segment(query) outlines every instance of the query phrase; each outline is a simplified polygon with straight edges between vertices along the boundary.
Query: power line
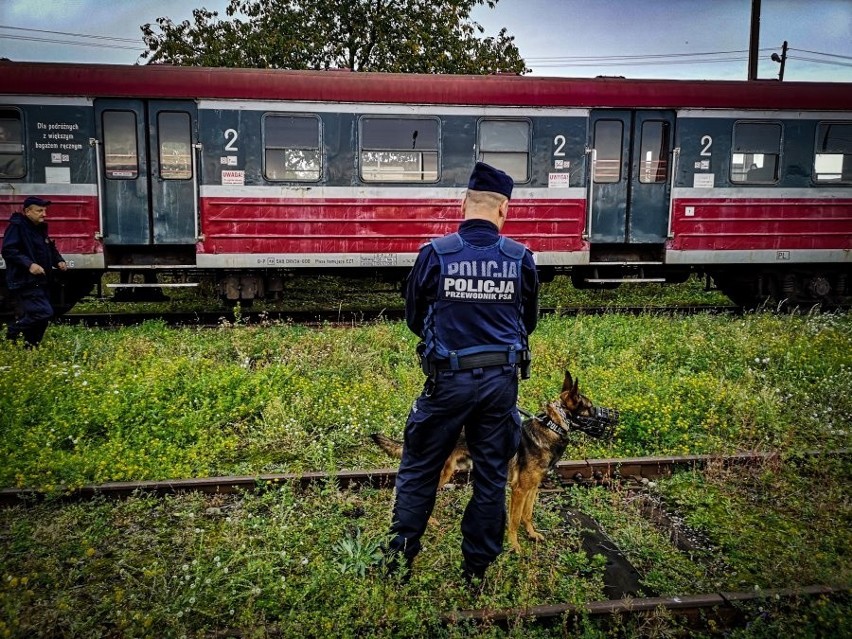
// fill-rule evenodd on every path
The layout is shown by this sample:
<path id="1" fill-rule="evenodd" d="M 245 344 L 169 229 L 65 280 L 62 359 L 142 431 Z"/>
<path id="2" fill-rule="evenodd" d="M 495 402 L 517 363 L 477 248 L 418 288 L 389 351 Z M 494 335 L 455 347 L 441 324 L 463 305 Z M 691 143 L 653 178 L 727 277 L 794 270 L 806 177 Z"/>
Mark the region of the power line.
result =
<path id="1" fill-rule="evenodd" d="M 657 54 L 639 55 L 599 56 L 530 57 L 525 59 L 529 65 L 539 68 L 603 67 L 640 66 L 658 66 L 677 64 L 700 64 L 725 63 L 747 61 L 748 56 L 732 56 L 732 54 L 747 54 L 749 50 L 733 50 L 690 53 Z M 852 66 L 844 62 L 794 55 L 787 58 L 803 61 L 840 66 Z M 797 51 L 846 60 L 852 60 L 852 56 L 789 48 L 790 51 Z M 776 50 L 775 46 L 758 49 L 763 53 Z M 680 58 L 700 58 L 698 59 L 678 59 Z"/>
<path id="2" fill-rule="evenodd" d="M 0 39 L 6 39 L 28 41 L 41 42 L 51 44 L 62 44 L 76 46 L 83 46 L 100 48 L 117 49 L 139 51 L 143 44 L 141 43 L 135 47 L 116 45 L 118 44 L 111 44 L 88 42 L 81 42 L 69 40 L 64 40 L 49 38 L 42 38 L 26 36 L 18 36 L 6 34 L 0 34 Z"/>
<path id="3" fill-rule="evenodd" d="M 746 56 L 729 57 L 734 54 L 747 54 L 750 50 L 731 50 L 688 53 L 651 54 L 639 55 L 585 56 L 552 56 L 526 58 L 526 62 L 533 66 L 549 68 L 570 67 L 599 67 L 722 63 L 748 61 Z M 0 39 L 28 41 L 65 45 L 138 51 L 145 44 L 133 39 L 108 36 L 0 25 L 0 29 L 93 39 L 118 43 L 129 43 L 137 46 L 122 46 L 115 44 L 85 42 L 63 39 L 6 34 L 0 33 Z M 803 56 L 789 56 L 789 58 L 815 63 L 848 67 L 852 67 L 852 64 Z M 852 60 L 852 56 L 800 49 L 790 47 L 789 51 L 794 51 L 845 60 Z M 709 58 L 684 60 L 679 58 L 699 58 L 703 56 L 730 56 Z M 761 52 L 774 51 L 776 48 L 761 48 Z"/>
<path id="4" fill-rule="evenodd" d="M 838 58 L 852 60 L 852 56 L 847 56 L 836 54 L 832 54 L 801 49 L 789 47 L 788 50 L 793 51 L 798 51 L 806 53 Z"/>
<path id="5" fill-rule="evenodd" d="M 574 63 L 569 62 L 565 63 L 556 62 L 548 63 L 535 63 L 527 60 L 530 65 L 537 67 L 553 67 L 557 68 L 566 67 L 620 67 L 643 66 L 655 66 L 685 64 L 693 64 L 726 63 L 732 62 L 747 61 L 748 57 L 731 57 L 729 58 L 721 58 L 702 60 L 674 60 L 652 61 L 636 61 L 592 63 L 588 62 Z"/>
<path id="6" fill-rule="evenodd" d="M 70 36 L 103 40 L 131 43 L 137 43 L 138 40 L 90 34 L 86 34 L 49 30 L 26 28 L 4 25 L 0 25 L 0 29 L 31 32 L 57 35 Z"/>
<path id="7" fill-rule="evenodd" d="M 701 52 L 689 53 L 654 54 L 638 55 L 596 56 L 567 56 L 545 57 L 534 57 L 526 58 L 527 61 L 576 61 L 581 62 L 608 61 L 612 60 L 616 61 L 637 59 L 642 60 L 651 59 L 688 57 L 718 55 L 743 54 L 747 54 L 749 50 L 734 50 L 730 51 Z M 773 48 L 765 48 L 759 50 L 765 52 L 776 50 Z"/>
<path id="8" fill-rule="evenodd" d="M 838 61 L 824 60 L 802 56 L 788 56 L 788 59 L 792 59 L 811 62 L 814 63 L 824 64 L 847 67 L 852 67 L 852 62 L 842 62 Z"/>

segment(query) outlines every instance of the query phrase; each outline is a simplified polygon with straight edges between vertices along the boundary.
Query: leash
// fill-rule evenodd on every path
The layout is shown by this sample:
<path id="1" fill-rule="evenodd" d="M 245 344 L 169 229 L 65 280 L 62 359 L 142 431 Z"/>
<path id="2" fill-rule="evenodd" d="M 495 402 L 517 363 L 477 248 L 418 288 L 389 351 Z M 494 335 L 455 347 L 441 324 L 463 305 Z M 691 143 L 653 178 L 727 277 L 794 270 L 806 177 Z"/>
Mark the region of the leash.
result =
<path id="1" fill-rule="evenodd" d="M 534 414 L 530 412 L 519 406 L 516 406 L 518 412 L 526 418 L 528 419 L 532 419 L 536 416 Z"/>

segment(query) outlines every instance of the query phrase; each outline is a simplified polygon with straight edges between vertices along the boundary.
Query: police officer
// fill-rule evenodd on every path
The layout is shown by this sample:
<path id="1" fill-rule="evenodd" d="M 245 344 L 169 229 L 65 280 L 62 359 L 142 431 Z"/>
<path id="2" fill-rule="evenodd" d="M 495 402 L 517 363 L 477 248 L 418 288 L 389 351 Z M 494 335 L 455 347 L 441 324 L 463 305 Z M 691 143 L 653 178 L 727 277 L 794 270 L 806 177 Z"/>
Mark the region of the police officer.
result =
<path id="1" fill-rule="evenodd" d="M 28 347 L 39 345 L 53 312 L 50 300 L 50 285 L 52 268 L 67 270 L 66 263 L 47 234 L 46 211 L 51 202 L 37 197 L 27 197 L 23 204 L 23 212 L 13 212 L 3 238 L 2 255 L 5 261 L 7 286 L 15 300 L 16 308 L 16 321 L 8 326 L 7 339 L 14 340 L 22 334 Z"/>
<path id="2" fill-rule="evenodd" d="M 403 454 L 397 478 L 389 549 L 391 571 L 401 564 L 406 571 L 422 547 L 420 541 L 435 503 L 440 471 L 463 429 L 473 462 L 473 494 L 462 519 L 463 575 L 468 582 L 482 578 L 487 568 L 501 552 L 506 520 L 505 495 L 508 462 L 518 449 L 521 422 L 517 409 L 519 371 L 526 377 L 529 363 L 528 336 L 536 327 L 538 315 L 538 279 L 532 255 L 522 244 L 498 234 L 506 219 L 514 181 L 505 173 L 481 162 L 475 165 L 461 209 L 464 219 L 457 232 L 432 241 L 421 249 L 405 288 L 407 325 L 422 341 L 418 348 L 427 381 L 411 410 L 405 428 Z"/>

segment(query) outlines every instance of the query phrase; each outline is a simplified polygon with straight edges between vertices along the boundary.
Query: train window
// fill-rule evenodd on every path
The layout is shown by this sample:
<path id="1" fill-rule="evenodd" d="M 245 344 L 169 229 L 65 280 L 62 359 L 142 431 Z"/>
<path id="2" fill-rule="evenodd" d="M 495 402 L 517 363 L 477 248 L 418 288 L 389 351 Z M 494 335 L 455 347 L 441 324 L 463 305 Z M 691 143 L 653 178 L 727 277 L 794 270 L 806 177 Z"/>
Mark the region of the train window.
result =
<path id="1" fill-rule="evenodd" d="M 21 113 L 15 109 L 8 109 L 2 108 L 0 112 L 0 178 L 14 179 L 23 177 L 25 173 L 23 133 Z"/>
<path id="2" fill-rule="evenodd" d="M 750 183 L 765 184 L 777 182 L 778 176 L 781 141 L 781 125 L 776 123 L 750 122 L 737 122 L 734 126 L 731 171 L 731 181 L 737 183 Z"/>
<path id="3" fill-rule="evenodd" d="M 317 181 L 321 178 L 322 165 L 320 136 L 320 120 L 315 116 L 301 116 L 268 114 L 264 120 L 264 174 L 267 179 L 273 181 Z"/>
<path id="4" fill-rule="evenodd" d="M 599 120 L 595 122 L 594 141 L 596 159 L 594 171 L 594 182 L 599 183 L 615 183 L 620 181 L 621 175 L 623 139 L 623 123 L 619 120 Z"/>
<path id="5" fill-rule="evenodd" d="M 362 117 L 361 122 L 361 132 L 360 165 L 361 179 L 366 182 L 433 182 L 438 180 L 438 145 L 439 133 L 438 120 L 433 118 L 400 118 Z"/>
<path id="6" fill-rule="evenodd" d="M 136 114 L 132 111 L 104 111 L 102 115 L 103 143 L 105 174 L 108 179 L 136 179 L 138 175 L 137 125 Z"/>
<path id="7" fill-rule="evenodd" d="M 504 171 L 513 178 L 514 182 L 525 182 L 529 181 L 530 125 L 529 121 L 493 120 L 483 120 L 479 126 L 479 159 L 484 162 Z"/>
<path id="8" fill-rule="evenodd" d="M 192 166 L 191 125 L 189 113 L 183 112 L 172 112 L 162 111 L 158 115 L 160 177 L 167 180 L 186 180 L 192 178 Z"/>
<path id="9" fill-rule="evenodd" d="M 837 184 L 852 183 L 852 123 L 830 122 L 825 122 L 818 125 L 814 168 L 814 178 L 816 182 Z"/>
<path id="10" fill-rule="evenodd" d="M 639 181 L 643 183 L 658 183 L 667 181 L 668 158 L 670 150 L 669 123 L 664 121 L 648 121 L 642 123 L 640 148 Z"/>

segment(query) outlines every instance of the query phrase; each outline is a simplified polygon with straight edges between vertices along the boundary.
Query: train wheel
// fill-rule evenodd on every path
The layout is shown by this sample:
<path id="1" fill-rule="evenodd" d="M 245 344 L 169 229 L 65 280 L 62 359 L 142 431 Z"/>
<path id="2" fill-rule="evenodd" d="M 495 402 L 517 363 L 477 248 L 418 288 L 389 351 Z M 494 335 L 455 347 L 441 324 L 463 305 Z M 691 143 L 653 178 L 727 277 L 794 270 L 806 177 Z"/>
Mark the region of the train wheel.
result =
<path id="1" fill-rule="evenodd" d="M 711 274 L 717 287 L 737 305 L 747 309 L 752 309 L 772 305 L 779 309 L 791 309 L 819 306 L 828 307 L 849 306 L 850 300 L 847 274 L 843 272 L 808 270 L 771 271 L 734 274 L 725 272 Z"/>
<path id="2" fill-rule="evenodd" d="M 760 293 L 760 274 L 743 274 L 735 275 L 726 273 L 711 274 L 718 289 L 736 305 L 746 310 L 753 310 L 766 304 L 769 300 L 770 296 Z"/>

